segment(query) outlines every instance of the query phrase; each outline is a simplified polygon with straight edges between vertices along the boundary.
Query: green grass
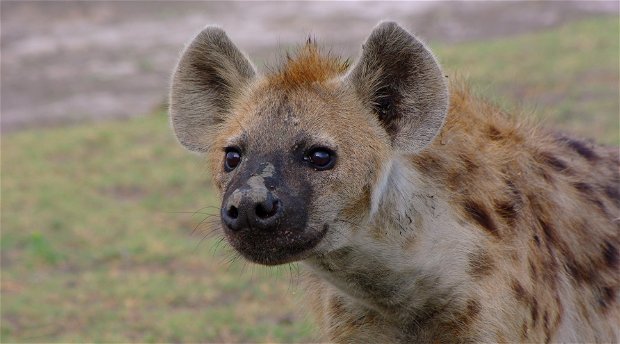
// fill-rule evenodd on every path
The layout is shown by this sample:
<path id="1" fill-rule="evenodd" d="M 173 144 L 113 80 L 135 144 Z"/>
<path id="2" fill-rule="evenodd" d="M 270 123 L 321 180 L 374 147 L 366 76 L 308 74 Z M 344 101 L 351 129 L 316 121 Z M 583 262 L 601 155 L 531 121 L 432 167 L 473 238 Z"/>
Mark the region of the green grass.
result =
<path id="1" fill-rule="evenodd" d="M 619 50 L 620 30 L 618 17 L 600 17 L 595 19 L 574 23 L 550 31 L 491 41 L 468 43 L 457 46 L 437 46 L 436 54 L 451 76 L 466 78 L 479 93 L 509 108 L 519 107 L 536 114 L 547 126 L 555 126 L 578 135 L 591 138 L 606 144 L 620 145 L 619 123 L 620 103 L 619 93 L 620 71 Z"/>
<path id="2" fill-rule="evenodd" d="M 313 325 L 300 303 L 304 294 L 297 286 L 297 274 L 286 267 L 270 269 L 229 261 L 232 255 L 218 237 L 203 239 L 208 226 L 218 218 L 207 218 L 208 214 L 216 214 L 217 199 L 212 192 L 204 161 L 180 148 L 172 136 L 164 112 L 129 121 L 48 130 L 33 130 L 2 136 L 1 299 L 1 342 L 293 342 L 318 340 Z M 454 69 L 469 79 L 477 91 L 509 106 L 520 104 L 535 106 L 548 124 L 611 144 L 618 144 L 618 18 L 608 18 L 575 23 L 552 31 L 500 40 L 436 47 L 436 53 L 452 76 Z"/>

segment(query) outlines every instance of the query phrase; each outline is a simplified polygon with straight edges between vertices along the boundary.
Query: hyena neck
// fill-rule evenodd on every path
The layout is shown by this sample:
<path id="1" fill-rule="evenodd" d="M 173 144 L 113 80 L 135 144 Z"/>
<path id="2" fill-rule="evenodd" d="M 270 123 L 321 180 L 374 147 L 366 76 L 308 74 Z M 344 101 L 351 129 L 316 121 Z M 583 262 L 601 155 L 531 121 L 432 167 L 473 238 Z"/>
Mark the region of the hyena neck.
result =
<path id="1" fill-rule="evenodd" d="M 308 261 L 312 269 L 352 301 L 393 319 L 396 313 L 402 321 L 420 323 L 427 319 L 462 308 L 462 300 L 466 299 L 468 281 L 464 273 L 465 268 L 459 263 L 467 260 L 460 257 L 467 249 L 463 248 L 476 240 L 462 240 L 473 235 L 457 229 L 462 226 L 453 216 L 442 194 L 437 189 L 423 181 L 411 167 L 406 157 L 395 157 L 384 170 L 382 178 L 373 194 L 373 208 L 371 217 L 364 226 L 356 231 L 345 247 Z"/>

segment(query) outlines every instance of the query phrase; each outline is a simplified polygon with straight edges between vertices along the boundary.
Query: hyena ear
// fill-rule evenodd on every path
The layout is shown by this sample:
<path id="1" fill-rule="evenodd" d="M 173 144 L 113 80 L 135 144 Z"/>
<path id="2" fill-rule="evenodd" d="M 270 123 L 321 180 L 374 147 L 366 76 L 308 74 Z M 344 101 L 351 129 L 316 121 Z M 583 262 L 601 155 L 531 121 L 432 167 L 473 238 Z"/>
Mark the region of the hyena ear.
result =
<path id="1" fill-rule="evenodd" d="M 362 56 L 346 77 L 346 81 L 352 85 L 360 98 L 377 115 L 379 120 L 391 138 L 393 147 L 397 150 L 408 153 L 413 153 L 419 151 L 430 143 L 442 127 L 448 108 L 449 97 L 446 79 L 433 55 L 422 42 L 393 22 L 383 22 L 374 29 L 363 46 Z"/>
<path id="2" fill-rule="evenodd" d="M 254 68 L 248 60 L 231 41 L 222 29 L 215 27 L 207 27 L 195 37 L 182 54 L 172 78 L 169 112 L 173 129 L 180 143 L 191 151 L 204 152 L 208 150 L 214 135 L 217 131 L 219 126 L 228 116 L 234 100 L 252 80 L 256 73 Z"/>

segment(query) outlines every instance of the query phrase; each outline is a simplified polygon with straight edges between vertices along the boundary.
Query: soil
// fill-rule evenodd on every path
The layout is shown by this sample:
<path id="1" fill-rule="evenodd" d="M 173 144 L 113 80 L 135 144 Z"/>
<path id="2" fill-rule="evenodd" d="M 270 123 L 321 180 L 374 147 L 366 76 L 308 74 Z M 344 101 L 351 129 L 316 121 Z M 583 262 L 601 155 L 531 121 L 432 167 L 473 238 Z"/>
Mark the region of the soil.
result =
<path id="1" fill-rule="evenodd" d="M 226 29 L 230 37 L 251 56 L 258 66 L 275 64 L 279 56 L 274 53 L 302 42 L 310 34 L 335 52 L 355 57 L 363 40 L 381 19 L 396 20 L 426 41 L 449 42 L 490 39 L 539 30 L 594 16 L 618 14 L 618 2 L 582 1 L 558 2 L 267 2 L 185 2 L 107 1 L 87 2 L 1 1 L 0 6 L 1 40 L 0 93 L 1 131 L 6 132 L 32 127 L 54 126 L 80 122 L 132 117 L 147 114 L 165 102 L 169 78 L 177 58 L 185 43 L 206 25 L 216 24 Z"/>

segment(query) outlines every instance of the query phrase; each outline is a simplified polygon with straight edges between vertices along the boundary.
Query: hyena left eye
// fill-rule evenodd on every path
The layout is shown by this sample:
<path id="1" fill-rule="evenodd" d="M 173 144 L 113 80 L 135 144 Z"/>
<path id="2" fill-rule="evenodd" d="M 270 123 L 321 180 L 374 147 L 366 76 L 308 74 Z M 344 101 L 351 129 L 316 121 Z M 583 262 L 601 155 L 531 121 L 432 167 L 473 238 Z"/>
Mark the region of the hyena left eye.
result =
<path id="1" fill-rule="evenodd" d="M 329 169 L 333 167 L 335 163 L 335 154 L 331 150 L 324 148 L 314 148 L 305 155 L 304 160 L 308 162 L 315 168 L 319 170 L 325 170 Z"/>
<path id="2" fill-rule="evenodd" d="M 227 150 L 226 148 L 225 159 L 225 168 L 227 171 L 231 171 L 238 166 L 241 161 L 241 155 L 240 153 L 237 149 L 233 148 L 228 148 Z"/>

